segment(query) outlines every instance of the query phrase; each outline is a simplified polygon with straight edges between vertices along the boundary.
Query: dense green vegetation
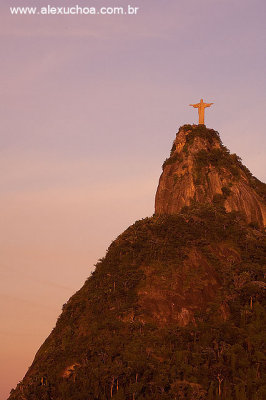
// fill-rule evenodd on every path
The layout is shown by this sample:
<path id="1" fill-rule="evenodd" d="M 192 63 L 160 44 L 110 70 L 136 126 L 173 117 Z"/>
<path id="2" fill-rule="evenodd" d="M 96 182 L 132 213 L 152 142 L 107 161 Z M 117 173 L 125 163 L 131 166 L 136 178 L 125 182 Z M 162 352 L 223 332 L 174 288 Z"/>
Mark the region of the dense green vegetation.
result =
<path id="1" fill-rule="evenodd" d="M 164 169 L 166 165 L 170 165 L 173 164 L 178 161 L 178 162 L 182 162 L 183 160 L 183 158 L 181 154 L 179 153 L 174 153 L 172 151 L 170 157 L 165 160 L 162 166 L 162 169 Z"/>
<path id="2" fill-rule="evenodd" d="M 192 145 L 196 137 L 198 137 L 201 139 L 206 140 L 212 145 L 216 142 L 217 142 L 222 145 L 222 143 L 218 132 L 212 129 L 208 129 L 205 125 L 194 125 L 196 126 L 189 125 L 185 125 L 179 128 L 187 132 L 186 139 L 186 145 L 185 151 L 187 150 L 190 145 Z"/>
<path id="3" fill-rule="evenodd" d="M 38 352 L 25 380 L 11 395 L 10 399 L 45 400 L 104 400 L 115 399 L 131 400 L 135 399 L 166 400 L 182 399 L 195 400 L 265 400 L 266 394 L 264 363 L 265 321 L 263 289 L 263 267 L 265 263 L 265 237 L 261 231 L 247 226 L 238 213 L 228 213 L 219 205 L 200 205 L 196 203 L 189 207 L 185 207 L 179 215 L 147 218 L 133 224 L 110 245 L 105 258 L 99 261 L 94 271 L 85 284 L 66 304 L 54 330 Z M 188 270 L 183 285 L 189 293 L 196 286 L 204 299 L 204 286 L 209 279 L 216 279 L 220 284 L 213 299 L 200 307 L 201 299 L 195 303 L 195 321 L 183 327 L 173 321 L 159 324 L 157 320 L 146 319 L 139 301 L 139 293 L 142 289 L 149 290 L 144 266 L 149 266 L 155 275 L 161 279 L 165 289 L 171 293 L 173 278 L 188 261 L 192 247 L 204 256 L 210 266 L 210 277 L 205 277 L 200 268 L 195 272 L 192 268 Z M 72 370 L 63 378 L 63 370 L 72 365 Z M 226 318 L 221 317 L 221 307 L 226 310 Z M 224 251 L 219 251 L 221 244 Z"/>
<path id="4" fill-rule="evenodd" d="M 240 177 L 239 167 L 238 163 L 239 161 L 234 154 L 232 155 L 226 150 L 222 148 L 214 148 L 210 151 L 204 150 L 200 150 L 196 155 L 196 170 L 200 170 L 204 167 L 211 165 L 217 168 L 218 171 L 225 168 L 230 171 L 233 177 L 238 178 Z"/>

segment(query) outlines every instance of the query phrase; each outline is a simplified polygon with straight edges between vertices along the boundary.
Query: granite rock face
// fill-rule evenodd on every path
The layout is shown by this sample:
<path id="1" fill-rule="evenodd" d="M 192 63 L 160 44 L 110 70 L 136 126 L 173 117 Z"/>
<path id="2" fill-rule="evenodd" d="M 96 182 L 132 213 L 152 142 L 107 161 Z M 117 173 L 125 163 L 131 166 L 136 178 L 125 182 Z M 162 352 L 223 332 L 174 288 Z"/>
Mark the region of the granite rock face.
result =
<path id="1" fill-rule="evenodd" d="M 218 133 L 201 125 L 185 125 L 179 129 L 174 142 L 170 157 L 166 160 L 163 166 L 163 172 L 160 178 L 155 201 L 155 214 L 161 215 L 166 214 L 178 214 L 184 206 L 190 206 L 193 202 L 208 203 L 219 202 L 224 205 L 226 211 L 238 211 L 244 215 L 248 223 L 253 223 L 265 228 L 266 222 L 266 203 L 265 198 L 266 192 L 265 185 L 254 177 L 235 154 L 231 154 L 222 144 Z"/>

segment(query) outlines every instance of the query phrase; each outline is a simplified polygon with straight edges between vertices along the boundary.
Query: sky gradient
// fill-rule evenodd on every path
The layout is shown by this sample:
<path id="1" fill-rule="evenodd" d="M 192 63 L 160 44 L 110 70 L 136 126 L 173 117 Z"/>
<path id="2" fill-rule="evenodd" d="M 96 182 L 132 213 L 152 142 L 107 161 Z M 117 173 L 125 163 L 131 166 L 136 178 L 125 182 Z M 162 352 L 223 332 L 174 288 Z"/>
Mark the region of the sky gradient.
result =
<path id="1" fill-rule="evenodd" d="M 112 241 L 134 221 L 153 214 L 155 193 L 163 161 L 167 157 L 179 126 L 188 123 L 197 123 L 197 111 L 187 105 L 203 99 L 214 104 L 206 113 L 206 126 L 219 131 L 223 142 L 232 152 L 236 152 L 255 176 L 264 181 L 266 177 L 265 159 L 266 93 L 266 55 L 265 51 L 266 29 L 265 20 L 266 4 L 264 0 L 137 0 L 51 1 L 52 5 L 129 5 L 140 6 L 138 16 L 10 16 L 8 0 L 0 0 L 1 92 L 1 155 L 0 159 L 1 181 L 0 238 L 1 254 L 0 277 L 0 360 L 0 399 L 6 399 L 10 390 L 22 379 L 36 352 L 55 324 L 63 304 L 82 284 Z M 13 0 L 13 6 L 47 4 L 47 0 Z"/>

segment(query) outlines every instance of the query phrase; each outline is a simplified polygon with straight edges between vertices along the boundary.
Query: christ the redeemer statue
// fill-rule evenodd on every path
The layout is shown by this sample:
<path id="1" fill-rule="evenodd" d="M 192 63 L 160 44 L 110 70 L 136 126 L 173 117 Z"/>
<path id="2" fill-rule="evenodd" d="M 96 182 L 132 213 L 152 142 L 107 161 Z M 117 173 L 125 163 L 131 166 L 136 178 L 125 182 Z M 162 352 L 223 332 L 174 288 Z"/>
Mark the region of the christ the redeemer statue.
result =
<path id="1" fill-rule="evenodd" d="M 200 101 L 200 103 L 195 104 L 191 104 L 189 105 L 195 107 L 193 108 L 198 108 L 199 120 L 199 124 L 203 124 L 204 126 L 204 118 L 205 108 L 210 107 L 210 106 L 215 103 L 204 103 L 202 98 Z"/>

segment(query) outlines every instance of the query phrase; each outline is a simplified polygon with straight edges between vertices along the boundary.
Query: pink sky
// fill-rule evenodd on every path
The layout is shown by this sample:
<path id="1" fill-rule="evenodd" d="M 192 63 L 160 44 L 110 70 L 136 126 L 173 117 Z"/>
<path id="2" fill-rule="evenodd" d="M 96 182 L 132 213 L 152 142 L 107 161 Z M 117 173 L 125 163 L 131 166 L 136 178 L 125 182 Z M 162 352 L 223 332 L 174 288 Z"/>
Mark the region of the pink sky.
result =
<path id="1" fill-rule="evenodd" d="M 265 44 L 266 36 L 265 16 L 266 4 L 264 0 L 180 0 L 92 1 L 50 1 L 53 5 L 84 4 L 134 5 L 141 7 L 138 16 L 10 16 L 9 11 L 10 1 L 0 0 L 1 88 L 1 156 L 0 160 L 1 180 L 1 239 L 0 294 L 1 298 L 0 359 L 0 398 L 6 399 L 10 390 L 23 377 L 37 350 L 54 326 L 62 306 L 74 292 L 80 288 L 96 261 L 103 256 L 111 241 L 134 221 L 154 214 L 154 197 L 162 163 L 168 155 L 178 127 L 183 124 L 197 122 L 197 112 L 187 105 L 203 99 L 216 104 L 206 111 L 206 125 L 220 132 L 224 144 L 243 158 L 244 162 L 259 179 L 265 180 L 266 68 Z M 37 5 L 39 1 L 13 0 L 12 5 Z"/>

